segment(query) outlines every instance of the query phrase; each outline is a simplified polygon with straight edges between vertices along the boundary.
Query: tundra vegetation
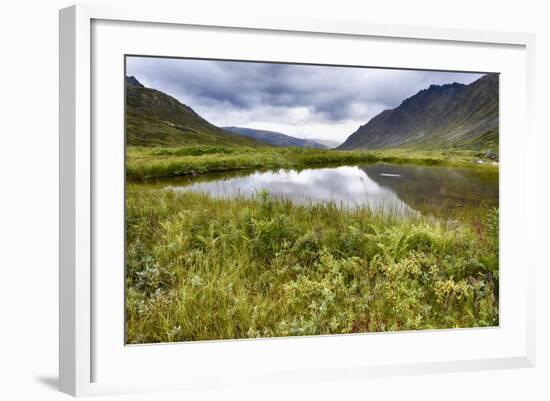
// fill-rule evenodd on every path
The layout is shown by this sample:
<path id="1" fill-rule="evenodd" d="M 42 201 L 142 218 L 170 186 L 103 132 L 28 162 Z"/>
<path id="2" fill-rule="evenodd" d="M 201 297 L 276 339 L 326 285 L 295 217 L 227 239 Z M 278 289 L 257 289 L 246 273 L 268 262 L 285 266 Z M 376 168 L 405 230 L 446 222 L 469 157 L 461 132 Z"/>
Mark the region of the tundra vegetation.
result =
<path id="1" fill-rule="evenodd" d="M 392 110 L 383 111 L 354 133 L 337 149 L 273 146 L 279 144 L 294 146 L 284 135 L 265 143 L 266 131 L 247 132 L 248 137 L 216 127 L 176 99 L 127 77 L 126 94 L 126 195 L 125 214 L 126 341 L 130 344 L 267 337 L 496 326 L 499 322 L 499 226 L 498 189 L 491 202 L 467 202 L 456 207 L 436 207 L 432 204 L 409 205 L 417 211 L 407 215 L 390 208 L 343 207 L 332 202 L 296 202 L 260 189 L 252 196 L 219 197 L 195 191 L 174 191 L 164 180 L 215 180 L 229 172 L 241 174 L 278 169 L 298 170 L 342 166 L 363 166 L 381 163 L 422 166 L 451 166 L 455 181 L 461 183 L 458 168 L 472 169 L 498 183 L 498 77 L 488 75 L 471 84 L 431 85 Z M 413 178 L 401 190 L 408 191 L 416 184 Z M 437 199 L 450 195 L 438 186 Z"/>
<path id="2" fill-rule="evenodd" d="M 433 166 L 447 166 L 481 168 L 485 170 L 498 170 L 498 166 L 491 151 L 454 149 L 440 150 L 410 149 L 399 149 L 339 151 L 325 149 L 265 147 L 261 148 L 243 147 L 235 147 L 220 145 L 200 145 L 180 147 L 128 147 L 126 155 L 126 175 L 129 180 L 145 180 L 155 178 L 163 178 L 187 176 L 195 176 L 201 174 L 242 170 L 247 171 L 253 170 L 286 168 L 299 169 L 311 167 L 319 167 L 362 164 L 380 162 L 398 164 L 413 164 Z"/>
<path id="3" fill-rule="evenodd" d="M 256 197 L 216 198 L 206 194 L 165 190 L 141 182 L 146 179 L 185 175 L 195 176 L 220 171 L 282 167 L 301 168 L 320 165 L 386 162 L 462 166 L 490 170 L 499 169 L 490 159 L 478 164 L 485 154 L 474 151 L 336 151 L 289 148 L 247 148 L 208 145 L 171 148 L 129 148 L 127 154 L 126 229 L 127 343 L 142 343 L 243 338 L 493 326 L 498 325 L 498 208 L 482 204 L 443 210 L 422 210 L 422 214 L 405 217 L 390 210 L 377 211 L 362 207 L 346 209 L 332 203 L 296 204 L 289 200 L 273 198 L 267 191 L 258 192 Z"/>

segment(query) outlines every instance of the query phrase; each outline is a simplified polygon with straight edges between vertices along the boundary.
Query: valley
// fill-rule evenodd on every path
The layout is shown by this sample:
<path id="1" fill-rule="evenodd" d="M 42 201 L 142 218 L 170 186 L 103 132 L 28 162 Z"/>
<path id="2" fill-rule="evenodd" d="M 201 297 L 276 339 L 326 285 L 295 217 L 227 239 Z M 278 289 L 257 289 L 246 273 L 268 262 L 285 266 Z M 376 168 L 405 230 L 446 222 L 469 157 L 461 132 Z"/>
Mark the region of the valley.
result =
<path id="1" fill-rule="evenodd" d="M 146 88 L 134 77 L 126 77 L 126 342 L 132 344 L 204 340 L 494 326 L 499 325 L 498 294 L 499 283 L 498 242 L 499 216 L 498 99 L 493 76 L 485 76 L 470 84 L 432 86 L 369 120 L 337 147 L 272 131 L 215 126 L 178 100 L 155 89 Z"/>

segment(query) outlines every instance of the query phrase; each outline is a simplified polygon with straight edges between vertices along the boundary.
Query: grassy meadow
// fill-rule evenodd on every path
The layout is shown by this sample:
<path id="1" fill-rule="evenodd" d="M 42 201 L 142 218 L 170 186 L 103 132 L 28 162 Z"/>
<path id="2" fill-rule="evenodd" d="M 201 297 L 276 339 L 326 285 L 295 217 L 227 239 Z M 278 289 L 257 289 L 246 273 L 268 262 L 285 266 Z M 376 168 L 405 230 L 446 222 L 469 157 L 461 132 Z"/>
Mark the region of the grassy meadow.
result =
<path id="1" fill-rule="evenodd" d="M 482 151 L 458 149 L 436 150 L 407 149 L 339 151 L 324 149 L 264 147 L 259 148 L 218 145 L 201 145 L 197 146 L 171 147 L 128 147 L 126 155 L 126 175 L 129 180 L 139 180 L 185 176 L 217 172 L 261 169 L 323 167 L 337 165 L 383 162 L 388 163 L 487 168 L 498 169 L 491 160 L 484 160 L 486 152 Z M 480 159 L 483 164 L 477 164 Z"/>
<path id="2" fill-rule="evenodd" d="M 498 208 L 481 204 L 440 212 L 428 210 L 422 214 L 404 217 L 396 213 L 375 211 L 364 207 L 344 209 L 332 204 L 299 204 L 273 197 L 264 191 L 251 198 L 222 199 L 199 193 L 170 191 L 144 185 L 143 181 L 165 177 L 192 176 L 228 171 L 310 167 L 382 162 L 428 165 L 467 166 L 477 169 L 499 169 L 497 164 L 484 158 L 484 152 L 452 149 L 441 151 L 416 150 L 352 151 L 265 147 L 261 148 L 204 145 L 181 147 L 127 147 L 126 226 L 126 339 L 129 344 L 266 337 L 494 326 L 498 324 Z"/>

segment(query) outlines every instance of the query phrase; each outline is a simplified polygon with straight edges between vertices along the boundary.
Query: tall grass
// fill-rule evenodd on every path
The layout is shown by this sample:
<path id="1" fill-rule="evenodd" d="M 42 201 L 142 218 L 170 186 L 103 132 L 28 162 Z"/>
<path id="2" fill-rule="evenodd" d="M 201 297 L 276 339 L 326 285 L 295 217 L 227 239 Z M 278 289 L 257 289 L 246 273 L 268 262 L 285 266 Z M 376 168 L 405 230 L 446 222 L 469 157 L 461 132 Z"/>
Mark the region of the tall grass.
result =
<path id="1" fill-rule="evenodd" d="M 179 194 L 127 184 L 126 338 L 128 343 L 144 343 L 403 330 L 490 326 L 498 325 L 498 210 L 484 207 L 459 209 L 449 218 L 417 215 L 407 218 L 364 208 L 344 209 L 330 203 L 302 205 L 274 198 L 262 191 L 257 198 L 218 199 L 192 192 Z"/>
<path id="2" fill-rule="evenodd" d="M 203 145 L 177 148 L 161 148 L 127 147 L 126 173 L 128 180 L 141 180 L 150 178 L 175 177 L 217 172 L 273 168 L 303 168 L 308 167 L 381 162 L 429 165 L 474 166 L 483 156 L 483 152 L 463 150 L 416 150 L 408 149 L 368 151 L 361 150 L 349 151 L 297 148 L 283 148 L 269 147 L 261 148 L 214 146 Z M 487 162 L 480 168 L 496 168 Z"/>

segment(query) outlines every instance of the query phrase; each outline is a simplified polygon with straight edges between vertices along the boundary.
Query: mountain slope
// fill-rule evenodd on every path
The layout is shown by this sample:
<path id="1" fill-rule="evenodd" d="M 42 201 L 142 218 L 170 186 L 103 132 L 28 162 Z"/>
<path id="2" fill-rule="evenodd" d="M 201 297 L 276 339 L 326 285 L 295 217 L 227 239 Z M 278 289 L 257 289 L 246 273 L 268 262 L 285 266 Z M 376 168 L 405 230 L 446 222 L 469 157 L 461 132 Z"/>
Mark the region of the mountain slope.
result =
<path id="1" fill-rule="evenodd" d="M 204 144 L 209 145 L 251 146 L 253 147 L 266 146 L 262 143 L 239 135 L 229 133 L 213 125 L 201 117 L 191 108 L 181 103 L 176 99 L 157 90 L 144 87 L 134 76 L 126 78 L 126 145 L 141 146 L 180 146 Z"/>
<path id="2" fill-rule="evenodd" d="M 310 139 L 310 140 L 321 144 L 325 146 L 330 149 L 333 149 L 339 146 L 343 142 L 334 140 L 319 139 L 313 138 L 314 139 Z"/>
<path id="3" fill-rule="evenodd" d="M 277 132 L 230 126 L 228 127 L 221 127 L 225 130 L 240 135 L 273 145 L 281 147 L 293 147 L 316 148 L 325 149 L 326 146 L 315 141 L 297 138 Z"/>
<path id="4" fill-rule="evenodd" d="M 499 79 L 497 74 L 489 74 L 468 85 L 456 83 L 444 85 L 432 85 L 428 88 L 405 100 L 397 108 L 383 111 L 353 133 L 338 149 L 414 147 L 437 148 L 452 146 L 468 148 L 498 148 L 498 124 L 499 118 L 498 93 Z"/>

